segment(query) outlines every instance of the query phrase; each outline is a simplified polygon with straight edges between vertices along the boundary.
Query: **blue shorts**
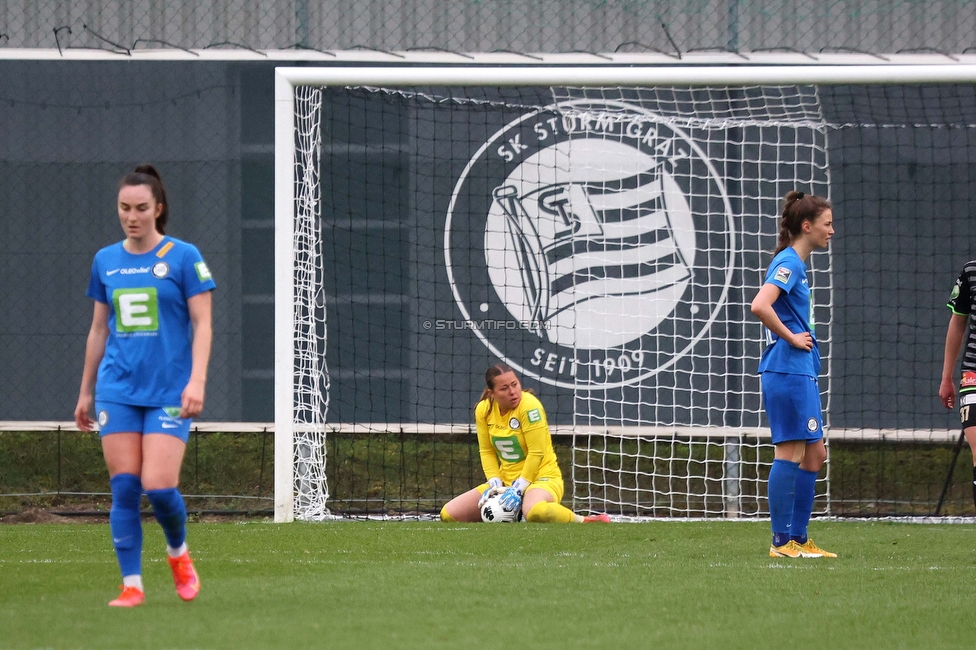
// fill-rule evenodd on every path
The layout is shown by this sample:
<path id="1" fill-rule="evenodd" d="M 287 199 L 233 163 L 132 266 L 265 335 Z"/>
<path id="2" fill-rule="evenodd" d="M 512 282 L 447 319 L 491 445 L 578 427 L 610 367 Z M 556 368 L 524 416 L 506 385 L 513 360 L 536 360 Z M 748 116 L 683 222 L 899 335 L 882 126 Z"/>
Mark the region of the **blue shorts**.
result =
<path id="1" fill-rule="evenodd" d="M 192 418 L 178 418 L 181 406 L 169 407 L 142 407 L 108 402 L 96 401 L 95 408 L 100 433 L 100 437 L 114 433 L 129 432 L 148 434 L 161 434 L 170 435 L 181 439 L 184 443 L 188 442 Z"/>
<path id="2" fill-rule="evenodd" d="M 762 396 L 768 418 L 774 444 L 796 440 L 806 440 L 808 444 L 823 438 L 821 403 L 817 377 L 771 372 L 766 371 L 761 376 Z"/>

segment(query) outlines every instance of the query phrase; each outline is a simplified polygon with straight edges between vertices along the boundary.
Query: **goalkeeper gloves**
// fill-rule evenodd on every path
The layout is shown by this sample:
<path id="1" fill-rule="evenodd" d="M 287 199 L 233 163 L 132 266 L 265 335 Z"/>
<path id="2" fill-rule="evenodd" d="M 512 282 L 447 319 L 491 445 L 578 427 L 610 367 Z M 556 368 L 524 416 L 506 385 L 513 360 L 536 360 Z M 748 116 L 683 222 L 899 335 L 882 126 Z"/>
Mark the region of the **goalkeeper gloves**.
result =
<path id="1" fill-rule="evenodd" d="M 505 490 L 504 484 L 500 478 L 495 477 L 488 479 L 488 483 L 489 487 L 482 493 L 478 503 L 478 508 L 480 509 L 488 499 L 497 494 L 504 492 Z"/>
<path id="2" fill-rule="evenodd" d="M 513 485 L 505 490 L 499 500 L 499 504 L 507 511 L 514 512 L 521 508 L 523 493 L 529 482 L 520 476 Z"/>

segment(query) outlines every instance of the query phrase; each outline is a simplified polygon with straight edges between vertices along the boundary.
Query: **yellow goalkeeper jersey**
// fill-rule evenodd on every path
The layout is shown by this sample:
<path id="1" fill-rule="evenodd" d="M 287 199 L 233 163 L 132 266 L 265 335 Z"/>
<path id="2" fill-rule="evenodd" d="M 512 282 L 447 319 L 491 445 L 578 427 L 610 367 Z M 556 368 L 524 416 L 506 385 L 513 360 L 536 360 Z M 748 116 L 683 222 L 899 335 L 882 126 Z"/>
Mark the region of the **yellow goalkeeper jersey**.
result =
<path id="1" fill-rule="evenodd" d="M 520 477 L 532 483 L 541 478 L 562 478 L 553 447 L 545 411 L 539 400 L 532 394 L 523 392 L 519 406 L 506 413 L 500 413 L 498 404 L 487 399 L 478 403 L 475 410 L 475 417 L 482 465 L 487 479 L 500 478 L 508 486 Z"/>

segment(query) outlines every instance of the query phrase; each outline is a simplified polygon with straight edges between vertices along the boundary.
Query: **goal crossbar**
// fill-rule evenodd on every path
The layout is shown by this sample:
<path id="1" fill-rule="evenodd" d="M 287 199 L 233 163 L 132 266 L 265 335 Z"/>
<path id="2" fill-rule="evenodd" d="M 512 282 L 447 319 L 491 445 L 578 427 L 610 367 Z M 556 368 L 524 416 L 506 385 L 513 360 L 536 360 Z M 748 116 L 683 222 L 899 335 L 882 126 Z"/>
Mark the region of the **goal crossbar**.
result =
<path id="1" fill-rule="evenodd" d="M 864 83 L 964 83 L 976 80 L 976 64 L 959 62 L 941 63 L 900 64 L 880 62 L 875 64 L 825 65 L 719 65 L 697 66 L 680 65 L 629 66 L 625 67 L 552 65 L 548 66 L 406 66 L 307 68 L 276 68 L 276 74 L 288 87 L 277 85 L 276 100 L 283 100 L 280 91 L 299 85 L 336 86 L 356 85 L 375 86 L 463 86 L 467 85 L 546 86 L 602 86 L 667 85 L 690 86 L 725 85 L 810 85 Z"/>

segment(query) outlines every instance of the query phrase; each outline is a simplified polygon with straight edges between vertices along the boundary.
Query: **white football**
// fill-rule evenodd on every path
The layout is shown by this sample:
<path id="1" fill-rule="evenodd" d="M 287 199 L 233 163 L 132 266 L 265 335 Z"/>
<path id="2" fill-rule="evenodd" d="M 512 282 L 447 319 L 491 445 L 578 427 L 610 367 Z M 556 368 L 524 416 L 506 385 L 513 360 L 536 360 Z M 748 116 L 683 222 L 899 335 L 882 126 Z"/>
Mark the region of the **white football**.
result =
<path id="1" fill-rule="evenodd" d="M 488 498 L 480 508 L 482 521 L 490 523 L 514 523 L 522 519 L 521 507 L 515 511 L 509 511 L 502 507 L 499 501 L 501 497 L 501 492 Z"/>

